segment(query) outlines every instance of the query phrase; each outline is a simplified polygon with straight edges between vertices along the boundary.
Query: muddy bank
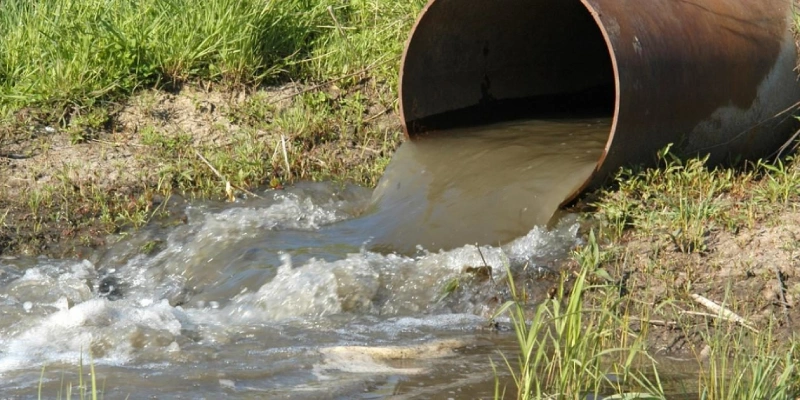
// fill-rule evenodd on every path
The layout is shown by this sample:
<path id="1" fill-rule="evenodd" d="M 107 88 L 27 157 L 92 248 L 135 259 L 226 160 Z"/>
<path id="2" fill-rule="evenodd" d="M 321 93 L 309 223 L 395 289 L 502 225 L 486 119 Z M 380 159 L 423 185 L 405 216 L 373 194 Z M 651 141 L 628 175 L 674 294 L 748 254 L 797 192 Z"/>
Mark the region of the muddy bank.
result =
<path id="1" fill-rule="evenodd" d="M 694 356 L 701 353 L 708 344 L 703 342 L 701 333 L 710 329 L 728 329 L 732 326 L 750 326 L 754 333 L 773 331 L 776 346 L 790 342 L 800 320 L 797 303 L 800 298 L 800 264 L 798 264 L 800 228 L 800 213 L 793 207 L 788 207 L 762 223 L 734 232 L 722 232 L 711 235 L 712 248 L 701 254 L 696 253 L 688 254 L 677 251 L 668 238 L 633 239 L 619 244 L 619 260 L 624 267 L 617 274 L 621 281 L 625 276 L 624 290 L 627 298 L 624 304 L 632 315 L 659 321 L 649 323 L 649 337 L 656 354 Z M 738 315 L 741 320 L 718 310 L 704 302 L 702 296 Z"/>
<path id="2" fill-rule="evenodd" d="M 23 109 L 5 122 L 0 135 L 0 233 L 0 254 L 79 256 L 83 249 L 103 245 L 106 235 L 142 226 L 151 219 L 169 216 L 166 204 L 174 193 L 189 198 L 247 197 L 250 188 L 279 187 L 298 180 L 342 180 L 373 186 L 402 138 L 400 124 L 394 113 L 395 101 L 387 90 L 366 79 L 361 83 L 343 90 L 332 83 L 321 88 L 297 84 L 243 91 L 187 86 L 176 92 L 148 90 L 137 94 L 123 104 L 107 104 L 96 108 L 77 111 L 66 120 L 43 110 Z"/>
<path id="3" fill-rule="evenodd" d="M 738 170 L 698 170 L 688 165 L 669 172 L 650 172 L 623 182 L 617 190 L 602 193 L 587 224 L 602 236 L 600 271 L 595 278 L 596 283 L 611 284 L 619 303 L 617 313 L 634 332 L 645 335 L 652 354 L 703 361 L 714 346 L 708 339 L 718 333 L 741 331 L 754 342 L 764 338 L 777 348 L 790 349 L 800 317 L 797 304 L 800 299 L 800 213 L 797 208 L 799 171 L 792 159 L 776 164 L 775 170 L 762 175 L 749 166 Z M 677 185 L 674 192 L 664 191 L 665 180 Z M 691 179 L 678 185 L 676 177 L 692 175 Z M 694 191 L 699 187 L 706 188 L 705 194 Z M 708 185 L 714 185 L 719 191 L 708 189 Z"/>

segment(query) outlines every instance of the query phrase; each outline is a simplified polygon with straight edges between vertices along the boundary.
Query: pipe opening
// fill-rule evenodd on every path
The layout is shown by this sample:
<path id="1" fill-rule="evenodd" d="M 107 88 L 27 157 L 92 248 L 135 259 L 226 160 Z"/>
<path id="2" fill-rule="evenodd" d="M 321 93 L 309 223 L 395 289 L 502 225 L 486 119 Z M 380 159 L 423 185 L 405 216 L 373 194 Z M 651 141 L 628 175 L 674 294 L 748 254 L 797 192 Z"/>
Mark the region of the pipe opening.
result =
<path id="1" fill-rule="evenodd" d="M 532 1 L 528 0 L 439 0 L 430 3 L 417 23 L 404 55 L 401 82 L 401 108 L 409 137 L 432 131 L 525 118 L 613 117 L 615 104 L 615 78 L 611 58 L 603 34 L 589 11 L 579 1 L 549 0 Z"/>
<path id="2" fill-rule="evenodd" d="M 619 166 L 652 163 L 654 152 L 672 142 L 677 153 L 687 155 L 713 151 L 712 159 L 729 155 L 760 156 L 780 145 L 793 130 L 775 118 L 792 109 L 799 95 L 794 69 L 795 47 L 786 26 L 793 12 L 787 0 L 734 0 L 697 2 L 685 1 L 551 0 L 431 0 L 418 20 L 403 55 L 400 84 L 401 114 L 409 139 L 396 152 L 374 194 L 375 207 L 384 213 L 385 236 L 375 241 L 395 250 L 411 243 L 434 249 L 472 243 L 495 244 L 521 237 L 533 227 L 548 224 L 557 209 L 576 197 L 585 187 L 601 185 Z"/>
<path id="3" fill-rule="evenodd" d="M 374 217 L 383 230 L 372 242 L 375 249 L 413 253 L 418 246 L 431 250 L 453 248 L 467 243 L 490 244 L 505 243 L 525 235 L 535 227 L 553 224 L 560 216 L 555 213 L 565 200 L 573 198 L 593 175 L 609 139 L 616 102 L 615 72 L 605 38 L 589 10 L 578 0 L 432 0 L 418 20 L 404 54 L 400 90 L 402 116 L 409 137 L 421 139 L 407 141 L 395 153 L 373 195 Z"/>

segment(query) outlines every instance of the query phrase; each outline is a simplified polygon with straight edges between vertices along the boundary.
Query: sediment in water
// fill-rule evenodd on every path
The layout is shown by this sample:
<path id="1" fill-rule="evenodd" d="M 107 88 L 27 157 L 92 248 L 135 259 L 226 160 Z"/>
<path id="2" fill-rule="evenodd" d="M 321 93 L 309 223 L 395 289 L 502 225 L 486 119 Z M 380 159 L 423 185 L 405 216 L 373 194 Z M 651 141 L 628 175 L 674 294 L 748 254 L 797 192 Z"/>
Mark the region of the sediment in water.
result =
<path id="1" fill-rule="evenodd" d="M 547 225 L 564 199 L 577 190 L 594 171 L 608 137 L 610 118 L 584 118 L 580 119 L 521 120 L 436 132 L 403 144 L 398 150 L 373 194 L 372 214 L 375 236 L 370 245 L 373 249 L 411 253 L 418 247 L 433 251 L 453 248 L 469 243 L 497 245 L 523 235 L 534 227 Z"/>

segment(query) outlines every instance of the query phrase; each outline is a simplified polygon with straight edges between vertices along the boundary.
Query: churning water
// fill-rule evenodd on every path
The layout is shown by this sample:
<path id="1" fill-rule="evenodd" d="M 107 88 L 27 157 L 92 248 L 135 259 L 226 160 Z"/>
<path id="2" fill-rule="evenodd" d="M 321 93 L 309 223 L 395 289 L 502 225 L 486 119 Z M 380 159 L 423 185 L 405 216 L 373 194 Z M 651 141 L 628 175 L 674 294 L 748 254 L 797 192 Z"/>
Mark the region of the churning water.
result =
<path id="1" fill-rule="evenodd" d="M 232 204 L 202 202 L 185 207 L 185 223 L 169 226 L 153 224 L 82 260 L 8 258 L 0 260 L 0 392 L 6 398 L 36 398 L 40 381 L 47 398 L 63 392 L 81 362 L 95 364 L 108 398 L 340 398 L 491 398 L 493 377 L 488 358 L 509 340 L 487 327 L 488 318 L 506 297 L 503 281 L 507 267 L 518 273 L 546 275 L 579 241 L 574 216 L 550 221 L 560 202 L 590 175 L 608 135 L 608 120 L 512 122 L 456 132 L 458 139 L 442 134 L 403 145 L 376 191 L 346 185 L 307 183 Z M 464 271 L 489 264 L 490 276 L 479 277 Z"/>

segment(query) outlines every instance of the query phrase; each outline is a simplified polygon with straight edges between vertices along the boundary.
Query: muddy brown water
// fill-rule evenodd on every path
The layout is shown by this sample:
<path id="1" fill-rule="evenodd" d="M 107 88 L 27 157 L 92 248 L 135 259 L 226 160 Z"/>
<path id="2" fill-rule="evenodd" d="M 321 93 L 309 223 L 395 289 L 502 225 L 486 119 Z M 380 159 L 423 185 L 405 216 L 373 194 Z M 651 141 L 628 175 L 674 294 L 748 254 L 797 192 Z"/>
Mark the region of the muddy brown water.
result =
<path id="1" fill-rule="evenodd" d="M 445 295 L 444 286 L 463 276 L 465 268 L 489 264 L 495 281 L 501 283 L 507 268 L 548 271 L 580 241 L 574 216 L 552 217 L 560 202 L 588 177 L 604 146 L 609 128 L 609 119 L 520 121 L 460 130 L 407 143 L 399 149 L 377 190 L 325 183 L 302 183 L 282 191 L 263 191 L 263 197 L 230 203 L 196 202 L 183 208 L 186 224 L 153 224 L 84 259 L 0 258 L 0 391 L 4 398 L 36 398 L 40 382 L 46 399 L 64 395 L 68 381 L 77 386 L 78 363 L 94 363 L 107 398 L 197 399 L 202 398 L 378 399 L 383 398 L 467 399 L 492 397 L 494 378 L 489 360 L 503 366 L 498 350 L 514 357 L 514 335 L 488 329 L 487 320 L 505 294 L 503 285 L 486 280 Z"/>
<path id="2" fill-rule="evenodd" d="M 383 218 L 383 228 L 375 232 L 376 247 L 405 251 L 421 246 L 428 249 L 453 248 L 468 243 L 495 245 L 508 242 L 527 233 L 535 226 L 547 226 L 562 201 L 581 186 L 594 169 L 608 138 L 610 119 L 572 119 L 568 120 L 528 120 L 507 122 L 476 128 L 462 128 L 434 134 L 405 144 L 397 151 L 373 195 L 378 218 Z"/>

